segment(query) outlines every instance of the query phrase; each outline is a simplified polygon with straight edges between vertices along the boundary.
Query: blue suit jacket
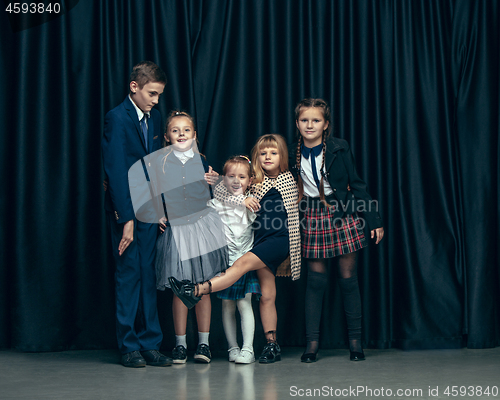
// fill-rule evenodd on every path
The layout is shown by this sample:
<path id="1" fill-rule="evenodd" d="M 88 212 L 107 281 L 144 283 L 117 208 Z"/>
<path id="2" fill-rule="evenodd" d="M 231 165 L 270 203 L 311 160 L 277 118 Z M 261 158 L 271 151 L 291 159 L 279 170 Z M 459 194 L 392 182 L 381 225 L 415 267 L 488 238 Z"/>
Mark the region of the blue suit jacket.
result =
<path id="1" fill-rule="evenodd" d="M 163 135 L 161 128 L 161 116 L 158 110 L 152 109 L 148 123 L 148 144 L 146 149 L 144 139 L 136 111 L 128 95 L 121 104 L 107 113 L 105 118 L 104 135 L 101 143 L 104 169 L 108 182 L 108 186 L 105 196 L 105 210 L 113 213 L 118 224 L 134 219 L 134 211 L 129 190 L 128 175 L 128 170 L 136 161 L 161 148 Z"/>

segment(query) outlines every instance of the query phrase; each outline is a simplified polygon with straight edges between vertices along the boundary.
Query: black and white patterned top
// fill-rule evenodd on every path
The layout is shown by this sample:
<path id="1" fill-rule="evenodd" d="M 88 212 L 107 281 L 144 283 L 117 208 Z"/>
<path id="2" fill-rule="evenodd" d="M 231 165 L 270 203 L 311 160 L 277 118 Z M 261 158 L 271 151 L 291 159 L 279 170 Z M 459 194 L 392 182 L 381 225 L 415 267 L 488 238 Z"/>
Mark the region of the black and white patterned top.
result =
<path id="1" fill-rule="evenodd" d="M 298 189 L 291 172 L 287 171 L 279 174 L 277 178 L 270 178 L 266 176 L 263 182 L 258 184 L 252 185 L 250 189 L 250 194 L 254 196 L 260 202 L 266 193 L 272 188 L 276 188 L 280 194 L 283 200 L 287 214 L 289 235 L 289 249 L 290 257 L 284 262 L 288 265 L 281 265 L 278 269 L 276 276 L 291 276 L 293 281 L 300 278 L 301 264 L 300 234 L 299 225 L 299 217 L 297 199 L 298 201 Z M 244 195 L 234 196 L 229 193 L 222 182 L 216 186 L 214 193 L 214 197 L 220 201 L 235 206 L 240 206 L 246 198 Z M 289 265 L 290 269 L 284 268 Z"/>

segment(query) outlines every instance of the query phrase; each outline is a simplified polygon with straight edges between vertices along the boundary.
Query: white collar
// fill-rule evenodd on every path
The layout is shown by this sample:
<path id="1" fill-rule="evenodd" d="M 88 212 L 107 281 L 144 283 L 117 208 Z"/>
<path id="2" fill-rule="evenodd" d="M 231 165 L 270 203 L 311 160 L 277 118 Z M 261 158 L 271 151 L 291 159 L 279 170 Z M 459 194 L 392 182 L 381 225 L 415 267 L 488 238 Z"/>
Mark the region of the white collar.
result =
<path id="1" fill-rule="evenodd" d="M 128 96 L 134 107 L 138 116 L 139 121 L 142 120 L 142 119 L 145 113 L 150 119 L 150 112 L 146 113 L 143 112 L 135 103 L 129 94 Z"/>
<path id="2" fill-rule="evenodd" d="M 184 162 L 188 160 L 186 159 L 193 158 L 194 156 L 194 152 L 192 148 L 191 148 L 184 152 L 181 152 L 174 149 L 173 152 L 176 157 L 180 160 Z"/>

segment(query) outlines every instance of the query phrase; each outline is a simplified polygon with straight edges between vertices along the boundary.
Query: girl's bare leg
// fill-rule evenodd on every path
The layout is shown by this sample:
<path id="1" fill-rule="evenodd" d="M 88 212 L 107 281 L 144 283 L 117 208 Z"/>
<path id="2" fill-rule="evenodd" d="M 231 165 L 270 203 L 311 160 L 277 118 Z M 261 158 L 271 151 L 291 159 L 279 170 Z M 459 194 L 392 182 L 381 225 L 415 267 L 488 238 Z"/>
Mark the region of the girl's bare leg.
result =
<path id="1" fill-rule="evenodd" d="M 174 294 L 173 297 L 172 308 L 174 324 L 174 330 L 176 336 L 181 336 L 186 335 L 186 327 L 187 323 L 188 309 L 180 299 Z"/>
<path id="2" fill-rule="evenodd" d="M 254 253 L 248 252 L 237 260 L 236 262 L 221 275 L 210 279 L 211 285 L 211 289 L 208 282 L 196 285 L 197 289 L 196 295 L 201 296 L 213 292 L 217 292 L 227 288 L 234 284 L 238 279 L 246 273 L 252 270 L 258 270 L 267 267 Z"/>
<path id="3" fill-rule="evenodd" d="M 197 303 L 195 307 L 196 315 L 198 330 L 200 332 L 210 332 L 211 314 L 211 300 L 210 296 L 203 296 L 201 300 Z"/>
<path id="4" fill-rule="evenodd" d="M 281 360 L 281 351 L 276 339 L 277 315 L 275 303 L 276 295 L 275 276 L 268 267 L 257 270 L 257 274 L 261 288 L 262 295 L 260 299 L 260 309 L 261 319 L 267 343 L 264 347 L 259 358 L 259 363 L 273 363 Z"/>
<path id="5" fill-rule="evenodd" d="M 177 336 L 181 336 L 186 334 L 187 318 L 189 310 L 177 296 L 173 295 L 172 309 L 174 322 L 174 331 Z M 204 296 L 196 306 L 195 306 L 198 329 L 201 332 L 209 332 L 211 320 L 211 301 L 210 296 Z"/>
<path id="6" fill-rule="evenodd" d="M 257 274 L 261 288 L 262 295 L 259 302 L 260 304 L 260 311 L 261 319 L 266 338 L 268 342 L 276 342 L 277 315 L 275 303 L 276 295 L 275 276 L 268 267 L 258 269 Z"/>

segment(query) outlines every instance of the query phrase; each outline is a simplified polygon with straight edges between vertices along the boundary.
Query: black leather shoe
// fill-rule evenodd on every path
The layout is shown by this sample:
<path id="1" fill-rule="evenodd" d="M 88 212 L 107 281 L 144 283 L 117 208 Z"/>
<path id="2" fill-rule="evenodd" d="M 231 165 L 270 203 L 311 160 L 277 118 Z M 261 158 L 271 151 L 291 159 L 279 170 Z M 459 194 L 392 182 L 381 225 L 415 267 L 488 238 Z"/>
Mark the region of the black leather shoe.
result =
<path id="1" fill-rule="evenodd" d="M 180 281 L 173 277 L 169 277 L 168 280 L 170 284 L 171 288 L 174 293 L 186 306 L 189 309 L 193 308 L 201 299 L 201 297 L 195 296 L 195 285 L 191 282 L 187 280 Z"/>
<path id="2" fill-rule="evenodd" d="M 121 360 L 122 365 L 126 367 L 138 368 L 146 366 L 146 362 L 139 351 L 133 351 L 122 355 Z"/>
<path id="3" fill-rule="evenodd" d="M 172 359 L 164 355 L 157 350 L 147 350 L 149 351 L 145 351 L 141 352 L 141 353 L 147 364 L 147 365 L 156 366 L 168 366 L 172 365 Z"/>
<path id="4" fill-rule="evenodd" d="M 317 353 L 303 353 L 301 357 L 301 362 L 309 363 L 316 362 L 317 358 Z"/>
<path id="5" fill-rule="evenodd" d="M 362 361 L 366 359 L 363 351 L 359 352 L 355 352 L 351 351 L 350 354 L 350 360 L 353 361 Z"/>
<path id="6" fill-rule="evenodd" d="M 259 363 L 273 363 L 281 360 L 281 351 L 279 346 L 277 342 L 270 342 L 272 343 L 267 343 L 264 347 L 260 357 L 259 359 Z"/>

